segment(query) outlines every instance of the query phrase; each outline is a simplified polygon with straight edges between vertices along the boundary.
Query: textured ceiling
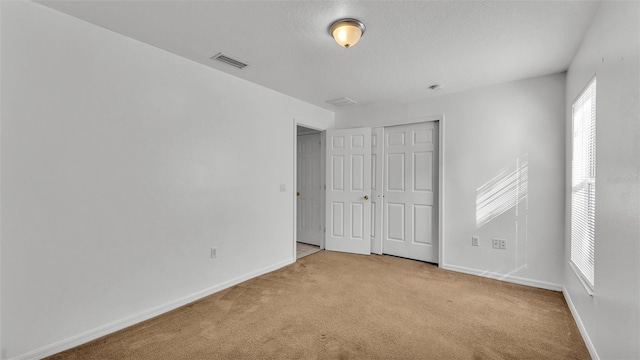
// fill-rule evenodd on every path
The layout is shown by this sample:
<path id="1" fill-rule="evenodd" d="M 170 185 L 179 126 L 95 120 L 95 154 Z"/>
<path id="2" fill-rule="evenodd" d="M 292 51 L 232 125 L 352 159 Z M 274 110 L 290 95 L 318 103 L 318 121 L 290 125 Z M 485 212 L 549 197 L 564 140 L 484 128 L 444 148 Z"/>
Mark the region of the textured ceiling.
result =
<path id="1" fill-rule="evenodd" d="M 345 2 L 311 1 L 39 1 L 44 5 L 211 67 L 328 109 L 337 109 L 324 101 L 346 96 L 361 104 L 410 100 L 504 82 L 555 73 L 566 70 L 583 37 L 586 28 L 598 4 L 591 1 L 353 1 Z M 367 30 L 360 42 L 350 50 L 339 47 L 327 33 L 331 22 L 343 17 L 355 17 L 364 22 Z M 251 65 L 241 70 L 209 59 L 220 51 Z M 429 86 L 436 83 L 445 86 L 440 91 L 428 90 Z"/>

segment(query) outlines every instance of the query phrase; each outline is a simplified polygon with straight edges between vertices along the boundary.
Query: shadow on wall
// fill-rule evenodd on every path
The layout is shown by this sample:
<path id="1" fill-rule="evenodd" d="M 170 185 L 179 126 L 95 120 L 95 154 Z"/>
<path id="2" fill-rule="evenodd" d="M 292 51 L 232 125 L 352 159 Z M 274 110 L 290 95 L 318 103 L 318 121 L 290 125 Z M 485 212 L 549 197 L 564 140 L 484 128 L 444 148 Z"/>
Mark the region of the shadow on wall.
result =
<path id="1" fill-rule="evenodd" d="M 476 229 L 480 229 L 492 221 L 508 212 L 515 208 L 515 247 L 511 250 L 515 251 L 515 267 L 498 278 L 503 279 L 527 267 L 528 218 L 528 153 L 515 160 L 515 166 L 505 168 L 496 176 L 478 188 L 476 194 Z M 487 272 L 485 276 L 491 275 Z"/>

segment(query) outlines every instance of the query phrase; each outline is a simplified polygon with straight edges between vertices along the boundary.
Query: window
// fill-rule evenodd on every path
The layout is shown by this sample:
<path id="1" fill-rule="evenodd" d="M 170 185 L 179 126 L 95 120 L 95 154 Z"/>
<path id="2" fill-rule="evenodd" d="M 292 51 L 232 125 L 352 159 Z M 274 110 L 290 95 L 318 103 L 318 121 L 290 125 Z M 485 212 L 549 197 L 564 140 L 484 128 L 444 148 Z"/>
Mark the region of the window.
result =
<path id="1" fill-rule="evenodd" d="M 593 293 L 595 263 L 594 259 L 595 247 L 595 234 L 596 146 L 596 79 L 594 78 L 575 102 L 572 108 L 573 130 L 572 183 L 571 214 L 571 262 L 572 266 L 589 292 Z"/>

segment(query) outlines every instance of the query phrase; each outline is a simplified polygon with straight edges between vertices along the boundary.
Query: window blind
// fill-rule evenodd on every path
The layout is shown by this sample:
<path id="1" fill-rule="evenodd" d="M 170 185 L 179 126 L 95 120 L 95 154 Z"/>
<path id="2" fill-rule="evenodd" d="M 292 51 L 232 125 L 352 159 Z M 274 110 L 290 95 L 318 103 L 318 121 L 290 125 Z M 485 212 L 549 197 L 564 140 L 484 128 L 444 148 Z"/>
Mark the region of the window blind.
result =
<path id="1" fill-rule="evenodd" d="M 594 78 L 573 105 L 572 109 L 573 127 L 572 187 L 571 246 L 571 260 L 578 273 L 592 290 L 594 286 L 595 259 L 595 196 L 596 186 L 595 182 L 596 170 L 596 79 Z"/>

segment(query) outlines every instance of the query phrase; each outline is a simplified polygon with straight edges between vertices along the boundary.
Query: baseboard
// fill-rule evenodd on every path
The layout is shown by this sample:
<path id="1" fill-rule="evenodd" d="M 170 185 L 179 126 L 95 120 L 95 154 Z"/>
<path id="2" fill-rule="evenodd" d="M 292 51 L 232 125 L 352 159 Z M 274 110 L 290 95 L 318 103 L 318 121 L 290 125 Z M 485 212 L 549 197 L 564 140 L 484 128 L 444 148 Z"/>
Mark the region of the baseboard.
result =
<path id="1" fill-rule="evenodd" d="M 270 272 L 291 264 L 295 262 L 295 259 L 290 259 L 257 270 L 235 278 L 214 286 L 139 313 L 135 315 L 118 320 L 60 341 L 9 359 L 10 360 L 35 360 L 43 358 L 77 346 L 152 318 L 210 295 L 253 278 Z"/>
<path id="2" fill-rule="evenodd" d="M 576 308 L 565 286 L 562 291 L 566 302 L 574 319 L 579 330 L 590 354 L 593 360 L 600 360 L 600 359 L 586 329 Z"/>
<path id="3" fill-rule="evenodd" d="M 514 276 L 507 274 L 494 273 L 460 266 L 443 264 L 441 268 L 448 270 L 474 275 L 490 278 L 513 283 L 539 288 L 556 291 L 563 291 L 564 287 L 559 284 L 547 282 Z"/>

